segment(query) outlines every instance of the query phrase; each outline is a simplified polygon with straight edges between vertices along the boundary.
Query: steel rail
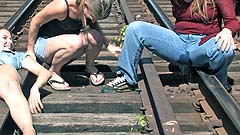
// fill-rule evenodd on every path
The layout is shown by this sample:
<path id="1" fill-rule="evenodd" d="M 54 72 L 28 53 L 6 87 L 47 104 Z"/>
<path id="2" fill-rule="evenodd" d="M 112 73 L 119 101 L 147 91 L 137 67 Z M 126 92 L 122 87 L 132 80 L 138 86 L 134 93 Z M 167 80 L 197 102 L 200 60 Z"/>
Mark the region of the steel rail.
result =
<path id="1" fill-rule="evenodd" d="M 167 28 L 172 30 L 173 26 L 170 20 L 165 14 L 155 1 L 156 0 L 144 0 L 148 6 L 150 11 L 151 11 L 155 14 L 154 15 L 160 24 L 161 25 L 162 25 Z"/>
<path id="2" fill-rule="evenodd" d="M 204 82 L 204 83 L 212 94 L 216 99 L 232 122 L 236 129 L 239 133 L 240 135 L 240 109 L 238 105 L 233 99 L 231 95 L 227 93 L 225 89 L 222 85 L 214 75 L 210 75 L 198 70 L 196 70 L 196 71 L 201 78 Z M 163 26 L 169 29 L 172 29 L 172 25 L 170 24 L 171 22 L 167 20 L 167 21 L 164 19 L 168 18 L 165 13 L 158 9 L 161 9 L 154 0 L 146 0 L 147 4 L 150 5 L 154 11 L 155 14 L 157 18 L 163 22 Z"/>
<path id="3" fill-rule="evenodd" d="M 231 120 L 231 121 L 239 133 L 240 135 L 240 109 L 238 105 L 230 94 L 228 93 L 227 92 L 217 78 L 213 75 L 209 75 L 201 71 L 197 71 L 198 75 L 201 77 L 204 82 L 204 83 L 213 96 L 217 99 L 218 102 L 221 106 L 227 115 Z"/>
<path id="4" fill-rule="evenodd" d="M 149 54 L 148 50 L 144 49 L 141 58 L 140 62 L 140 66 L 141 70 L 145 77 L 145 84 L 148 95 L 149 100 L 150 99 L 155 118 L 155 120 L 157 124 L 159 132 L 162 135 L 171 135 L 175 134 L 176 135 L 180 135 L 182 134 L 178 123 L 176 119 L 170 104 L 164 91 L 163 86 L 159 78 L 151 57 Z M 119 0 L 122 11 L 124 13 L 127 23 L 130 23 L 134 21 L 134 20 L 133 16 L 128 7 L 127 4 L 126 0 Z"/>
<path id="5" fill-rule="evenodd" d="M 22 25 L 18 23 L 20 23 L 27 19 L 26 17 L 30 17 L 28 15 L 32 13 L 27 11 L 29 11 L 29 9 L 34 9 L 37 7 L 35 6 L 39 4 L 37 3 L 39 3 L 43 0 L 27 0 L 21 7 L 9 20 L 4 26 L 6 28 L 12 32 L 13 32 L 13 33 L 17 31 L 16 27 L 14 26 L 20 26 Z"/>

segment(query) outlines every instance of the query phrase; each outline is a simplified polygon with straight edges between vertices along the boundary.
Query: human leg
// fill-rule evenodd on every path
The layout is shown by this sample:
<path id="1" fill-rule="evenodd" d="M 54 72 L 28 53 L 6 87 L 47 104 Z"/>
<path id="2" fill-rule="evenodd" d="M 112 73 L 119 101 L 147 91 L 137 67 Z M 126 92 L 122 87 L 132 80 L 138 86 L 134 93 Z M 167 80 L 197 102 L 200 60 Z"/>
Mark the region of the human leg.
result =
<path id="1" fill-rule="evenodd" d="M 123 74 L 126 80 L 122 79 L 121 76 L 112 82 L 109 83 L 110 87 L 117 84 L 117 85 L 120 83 L 124 85 L 125 84 L 136 85 L 137 81 L 137 68 L 143 48 L 145 47 L 160 57 L 169 61 L 172 62 L 184 63 L 184 64 L 189 62 L 188 58 L 188 54 L 185 51 L 185 42 L 179 38 L 177 34 L 176 33 L 172 31 L 159 26 L 144 22 L 137 21 L 132 23 L 127 27 L 126 32 L 125 38 L 121 54 L 118 62 L 119 70 L 117 74 Z M 105 89 L 107 88 L 103 88 L 101 89 Z"/>
<path id="2" fill-rule="evenodd" d="M 75 34 L 65 34 L 67 35 L 62 35 L 46 39 L 44 40 L 46 41 L 37 41 L 35 46 L 40 46 L 42 44 L 46 46 L 45 49 L 40 56 L 43 56 L 42 60 L 47 63 L 51 65 L 49 69 L 49 70 L 52 74 L 52 76 L 49 80 L 49 84 L 51 85 L 53 89 L 58 90 L 70 90 L 69 84 L 63 80 L 63 79 L 60 74 L 60 71 L 63 66 L 64 65 L 77 58 L 81 56 L 84 52 L 84 51 L 87 47 L 88 42 L 86 42 L 86 36 L 82 34 L 77 35 Z M 37 56 L 39 56 L 38 51 L 39 50 L 35 50 Z"/>
<path id="3" fill-rule="evenodd" d="M 172 31 L 159 26 L 144 22 L 133 22 L 127 28 L 124 42 L 121 54 L 119 58 L 118 64 L 120 69 L 119 73 L 123 73 L 127 80 L 127 82 L 133 85 L 136 84 L 137 80 L 137 68 L 143 48 L 145 47 L 160 57 L 168 61 L 173 62 L 184 63 L 188 63 L 188 54 L 185 53 L 184 43 L 185 42 L 180 39 L 176 33 Z"/>
<path id="4" fill-rule="evenodd" d="M 82 34 L 77 35 L 73 34 L 70 34 L 66 35 L 62 35 L 51 38 L 49 38 L 46 46 L 45 53 L 45 62 L 52 64 L 49 70 L 50 72 L 54 72 L 59 75 L 60 75 L 60 71 L 63 66 L 69 62 L 81 56 L 84 52 L 88 45 L 88 43 L 86 40 L 86 36 Z"/>
<path id="5" fill-rule="evenodd" d="M 105 79 L 103 73 L 99 72 L 94 65 L 94 62 L 96 58 L 101 50 L 103 43 L 103 37 L 99 32 L 95 30 L 90 30 L 88 34 L 88 39 L 89 45 L 87 49 L 85 50 L 86 56 L 86 70 L 87 74 L 89 74 L 90 79 L 91 83 L 95 85 L 99 85 L 103 83 Z"/>
<path id="6" fill-rule="evenodd" d="M 195 45 L 191 47 L 188 49 L 190 58 L 191 59 L 191 63 L 193 67 L 205 67 L 209 69 L 212 73 L 216 75 L 216 76 L 226 89 L 230 89 L 228 88 L 230 87 L 227 81 L 227 69 L 229 65 L 232 61 L 234 57 L 234 49 L 232 48 L 227 52 L 222 52 L 222 51 L 218 49 L 218 46 L 216 42 L 215 44 L 215 39 L 213 38 L 207 41 L 207 42 L 200 46 L 199 45 Z"/>
<path id="7" fill-rule="evenodd" d="M 235 53 L 232 48 L 230 51 L 226 52 L 223 53 L 224 61 L 224 63 L 222 67 L 217 71 L 215 75 L 216 75 L 216 76 L 226 89 L 229 93 L 233 90 L 232 89 L 230 85 L 227 80 L 228 80 L 228 76 L 227 71 L 228 66 L 230 65 L 234 58 Z"/>
<path id="8" fill-rule="evenodd" d="M 1 65 L 0 68 L 0 87 L 1 85 L 0 92 L 0 96 L 6 103 L 9 108 L 11 116 L 23 133 L 23 135 L 35 135 L 35 131 L 33 127 L 32 120 L 32 118 L 29 106 L 27 101 L 23 94 L 19 83 L 19 79 L 17 71 L 12 67 L 8 65 Z M 21 117 L 18 116 L 20 115 Z"/>

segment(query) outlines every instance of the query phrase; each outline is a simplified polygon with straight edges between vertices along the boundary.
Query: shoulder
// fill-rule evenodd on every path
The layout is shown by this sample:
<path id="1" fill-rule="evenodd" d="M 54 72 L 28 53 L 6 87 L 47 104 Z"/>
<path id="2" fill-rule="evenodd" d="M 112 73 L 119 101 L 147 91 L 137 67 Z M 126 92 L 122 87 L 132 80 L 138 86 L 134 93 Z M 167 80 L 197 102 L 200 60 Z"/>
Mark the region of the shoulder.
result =
<path id="1" fill-rule="evenodd" d="M 68 6 L 65 0 L 54 0 L 48 4 L 43 10 L 44 12 L 46 9 L 47 12 L 52 11 L 59 12 L 63 12 L 67 10 L 67 6 Z"/>
<path id="2" fill-rule="evenodd" d="M 34 17 L 39 19 L 41 20 L 45 20 L 60 19 L 65 18 L 65 17 L 67 13 L 68 6 L 65 1 L 66 0 L 54 0 L 51 2 L 42 9 L 42 10 Z"/>

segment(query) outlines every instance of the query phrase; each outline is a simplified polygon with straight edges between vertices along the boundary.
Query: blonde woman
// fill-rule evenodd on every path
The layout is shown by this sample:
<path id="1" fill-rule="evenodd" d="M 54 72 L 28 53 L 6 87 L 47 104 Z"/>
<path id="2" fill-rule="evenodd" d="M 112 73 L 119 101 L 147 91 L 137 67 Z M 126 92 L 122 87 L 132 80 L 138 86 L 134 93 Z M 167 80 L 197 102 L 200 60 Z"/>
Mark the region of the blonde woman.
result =
<path id="1" fill-rule="evenodd" d="M 47 83 L 47 81 L 50 77 L 50 72 L 43 67 L 29 56 L 25 53 L 21 52 L 16 52 L 12 51 L 12 40 L 10 32 L 6 29 L 0 29 L 0 87 L 0 98 L 4 100 L 9 108 L 11 116 L 23 133 L 23 135 L 35 135 L 35 131 L 32 124 L 32 120 L 31 113 L 38 113 L 42 111 L 43 107 L 40 97 L 39 89 Z M 20 79 L 17 70 L 22 69 L 22 68 L 28 70 L 34 74 L 38 76 L 30 91 L 29 104 L 28 103 L 22 92 L 20 84 Z"/>
<path id="2" fill-rule="evenodd" d="M 233 0 L 171 0 L 173 7 L 173 15 L 176 19 L 173 31 L 160 26 L 144 22 L 138 21 L 131 23 L 126 30 L 125 38 L 121 54 L 119 58 L 119 66 L 118 77 L 102 88 L 102 92 L 110 92 L 123 91 L 127 89 L 134 89 L 137 82 L 137 67 L 142 50 L 145 47 L 160 57 L 171 62 L 175 63 L 188 64 L 195 68 L 199 68 L 209 70 L 219 79 L 228 92 L 231 92 L 231 88 L 227 81 L 227 68 L 233 59 L 235 46 L 232 34 L 239 30 L 239 24 L 236 18 L 234 7 Z M 224 26 L 221 24 L 223 19 Z"/>
<path id="3" fill-rule="evenodd" d="M 93 85 L 98 85 L 102 84 L 105 79 L 103 73 L 99 72 L 97 68 L 94 65 L 94 61 L 98 55 L 103 45 L 104 44 L 109 46 L 108 49 L 113 55 L 118 56 L 121 50 L 120 48 L 112 45 L 107 44 L 102 34 L 97 30 L 96 23 L 97 20 L 104 19 L 109 16 L 111 9 L 112 4 L 112 0 L 54 0 L 50 3 L 36 15 L 33 18 L 30 25 L 28 41 L 28 54 L 35 58 L 37 57 L 40 61 L 47 63 L 51 65 L 49 70 L 53 77 L 49 79 L 49 83 L 53 89 L 58 90 L 70 90 L 70 87 L 68 83 L 64 81 L 60 74 L 60 71 L 63 66 L 71 61 L 76 59 L 86 53 L 86 71 L 89 75 L 91 81 Z"/>

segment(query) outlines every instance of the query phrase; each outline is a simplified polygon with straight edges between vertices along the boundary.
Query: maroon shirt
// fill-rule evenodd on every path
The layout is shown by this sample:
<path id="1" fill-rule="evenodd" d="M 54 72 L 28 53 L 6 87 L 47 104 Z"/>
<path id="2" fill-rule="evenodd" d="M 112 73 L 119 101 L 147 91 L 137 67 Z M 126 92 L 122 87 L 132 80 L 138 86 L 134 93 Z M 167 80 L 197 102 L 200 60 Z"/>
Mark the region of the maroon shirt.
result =
<path id="1" fill-rule="evenodd" d="M 200 17 L 195 13 L 191 16 L 190 9 L 190 4 L 192 3 L 185 3 L 184 0 L 178 0 L 179 5 L 173 2 L 176 0 L 171 0 L 171 1 L 173 5 L 173 15 L 176 19 L 174 30 L 179 33 L 186 34 L 201 34 L 208 35 L 202 39 L 200 43 L 201 44 L 208 40 L 208 39 L 217 35 L 221 30 L 221 20 L 219 20 L 219 18 L 223 18 L 224 27 L 229 29 L 234 33 L 240 30 L 240 26 L 239 23 L 236 18 L 235 9 L 233 2 L 233 0 L 216 0 L 216 5 L 215 9 L 212 5 L 209 4 L 207 9 L 209 21 L 204 23 Z"/>

